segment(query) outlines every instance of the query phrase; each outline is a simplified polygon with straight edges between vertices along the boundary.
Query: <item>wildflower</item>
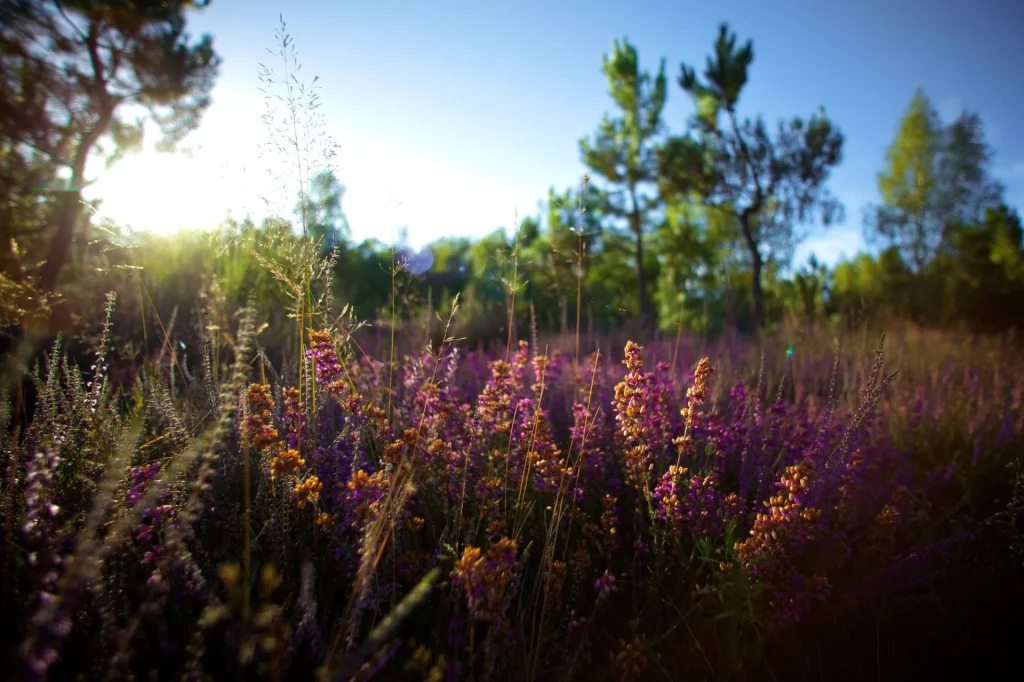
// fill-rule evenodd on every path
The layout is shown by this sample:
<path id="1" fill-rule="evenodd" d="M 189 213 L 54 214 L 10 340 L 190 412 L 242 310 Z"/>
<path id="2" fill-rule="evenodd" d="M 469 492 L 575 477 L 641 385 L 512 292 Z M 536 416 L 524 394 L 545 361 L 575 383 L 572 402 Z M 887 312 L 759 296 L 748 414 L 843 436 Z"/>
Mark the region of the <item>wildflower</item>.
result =
<path id="1" fill-rule="evenodd" d="M 323 487 L 317 476 L 313 475 L 296 485 L 292 491 L 292 495 L 296 500 L 298 509 L 302 510 L 306 504 L 315 504 L 318 499 Z"/>
<path id="2" fill-rule="evenodd" d="M 534 373 L 537 381 L 530 387 L 535 395 L 539 398 L 543 392 L 547 392 L 548 380 L 548 372 L 550 365 L 550 359 L 545 355 L 536 355 L 533 360 Z"/>
<path id="3" fill-rule="evenodd" d="M 687 404 L 680 410 L 680 414 L 684 421 L 685 427 L 684 433 L 671 441 L 679 451 L 677 462 L 682 462 L 682 458 L 693 454 L 693 431 L 695 424 L 696 408 L 704 403 L 707 393 L 707 381 L 713 371 L 709 359 L 705 357 L 699 361 L 694 371 L 693 384 L 687 388 L 686 396 Z"/>
<path id="4" fill-rule="evenodd" d="M 677 536 L 686 533 L 697 539 L 723 533 L 726 523 L 742 514 L 739 497 L 734 493 L 725 494 L 721 491 L 717 473 L 689 476 L 687 468 L 671 465 L 656 487 L 653 496 L 657 503 L 657 517 L 666 524 L 671 532 Z"/>
<path id="5" fill-rule="evenodd" d="M 279 446 L 277 454 L 272 459 L 270 463 L 270 476 L 272 481 L 276 479 L 279 475 L 286 474 L 295 473 L 305 465 L 305 460 L 301 458 L 299 451 L 294 449 L 281 450 Z"/>
<path id="6" fill-rule="evenodd" d="M 630 341 L 626 343 L 624 363 L 627 368 L 626 376 L 615 387 L 614 407 L 619 436 L 624 446 L 624 454 L 628 469 L 627 474 L 629 482 L 635 487 L 639 487 L 647 479 L 655 454 L 667 444 L 671 427 L 668 410 L 670 388 L 654 374 L 645 372 L 643 368 L 642 346 Z"/>
<path id="7" fill-rule="evenodd" d="M 247 392 L 247 399 L 248 413 L 241 427 L 243 438 L 254 448 L 259 449 L 267 447 L 277 440 L 278 434 L 277 430 L 273 428 L 272 411 L 274 404 L 269 395 L 270 386 L 266 384 L 251 384 Z"/>
<path id="8" fill-rule="evenodd" d="M 353 505 L 351 527 L 356 527 L 366 522 L 371 514 L 375 512 L 378 504 L 387 489 L 389 482 L 388 476 L 383 470 L 370 474 L 360 469 L 353 473 L 346 485 L 349 491 L 348 498 Z"/>
<path id="9" fill-rule="evenodd" d="M 492 433 L 507 434 L 512 426 L 512 415 L 514 391 L 512 369 L 510 364 L 499 359 L 492 364 L 492 379 L 487 382 L 477 401 L 476 415 L 485 437 Z"/>
<path id="10" fill-rule="evenodd" d="M 607 550 L 613 551 L 618 543 L 616 538 L 621 510 L 618 503 L 619 498 L 610 494 L 605 495 L 602 501 L 601 526 L 601 536 Z"/>
<path id="11" fill-rule="evenodd" d="M 662 477 L 653 493 L 653 498 L 657 503 L 657 517 L 671 526 L 678 526 L 682 521 L 681 497 L 684 478 L 688 472 L 687 468 L 671 465 Z"/>
<path id="12" fill-rule="evenodd" d="M 576 610 L 572 609 L 570 612 L 567 627 L 569 633 L 573 633 L 585 624 L 587 618 L 581 617 L 577 617 Z"/>
<path id="13" fill-rule="evenodd" d="M 422 672 L 426 671 L 433 657 L 431 651 L 423 644 L 416 648 L 403 668 L 407 672 Z"/>
<path id="14" fill-rule="evenodd" d="M 749 538 L 736 544 L 735 549 L 739 562 L 750 571 L 753 579 L 765 585 L 769 608 L 775 612 L 781 623 L 798 621 L 814 600 L 826 598 L 829 590 L 828 580 L 822 575 L 805 576 L 797 568 L 798 560 L 809 543 L 819 538 L 824 532 L 824 518 L 820 510 L 808 504 L 808 495 L 816 478 L 813 460 L 806 459 L 798 464 L 786 468 L 784 476 L 777 483 L 778 495 L 773 495 L 764 503 L 768 511 L 756 513 Z"/>
<path id="15" fill-rule="evenodd" d="M 300 443 L 305 437 L 306 419 L 298 388 L 293 387 L 286 387 L 281 390 L 284 407 L 283 422 L 285 426 L 285 442 L 288 450 L 298 450 Z"/>
<path id="16" fill-rule="evenodd" d="M 624 640 L 620 640 L 620 651 L 610 653 L 611 660 L 620 671 L 623 682 L 631 682 L 640 678 L 648 662 L 646 652 L 647 646 L 642 636 L 637 636 L 627 644 Z"/>
<path id="17" fill-rule="evenodd" d="M 24 492 L 25 518 L 22 531 L 29 553 L 27 558 L 30 565 L 42 572 L 41 590 L 37 597 L 45 602 L 50 596 L 50 590 L 55 588 L 59 569 L 63 564 L 63 559 L 60 554 L 52 549 L 54 522 L 61 508 L 50 501 L 53 490 L 53 476 L 61 460 L 54 452 L 39 452 L 27 462 L 26 487 Z"/>
<path id="18" fill-rule="evenodd" d="M 306 354 L 312 360 L 318 382 L 329 395 L 340 395 L 345 382 L 341 379 L 343 370 L 340 364 L 334 344 L 329 331 L 319 331 L 309 330 L 310 348 Z"/>
<path id="19" fill-rule="evenodd" d="M 894 549 L 896 531 L 901 519 L 901 512 L 893 503 L 884 506 L 869 525 L 864 542 L 863 556 L 868 559 L 880 560 L 892 555 Z"/>
<path id="20" fill-rule="evenodd" d="M 604 573 L 594 584 L 595 589 L 598 593 L 598 602 L 608 598 L 612 592 L 616 591 L 615 580 L 614 576 L 606 569 Z"/>
<path id="21" fill-rule="evenodd" d="M 512 583 L 516 562 L 517 542 L 506 537 L 490 545 L 485 554 L 479 547 L 467 547 L 456 563 L 451 575 L 452 585 L 464 589 L 471 619 L 482 622 L 496 622 L 502 615 L 508 590 Z"/>
<path id="22" fill-rule="evenodd" d="M 416 452 L 419 439 L 419 432 L 415 429 L 405 429 L 402 438 L 397 439 L 385 445 L 382 454 L 382 460 L 386 463 L 392 465 L 396 464 L 401 460 L 403 455 L 412 455 Z"/>
<path id="23" fill-rule="evenodd" d="M 339 514 L 330 514 L 326 512 L 321 512 L 316 520 L 316 526 L 322 529 L 327 529 L 337 524 L 339 519 Z"/>
<path id="24" fill-rule="evenodd" d="M 644 389 L 647 382 L 646 376 L 643 370 L 643 359 L 641 353 L 643 347 L 629 340 L 625 348 L 625 358 L 623 362 L 627 368 L 627 375 L 615 388 L 616 421 L 618 421 L 621 435 L 626 439 L 627 443 L 641 440 L 643 423 L 640 418 L 644 412 Z"/>
<path id="25" fill-rule="evenodd" d="M 547 595 L 548 609 L 553 612 L 560 612 L 562 605 L 562 592 L 567 572 L 567 563 L 557 560 L 552 562 L 550 571 L 547 577 Z"/>
<path id="26" fill-rule="evenodd" d="M 127 497 L 127 504 L 134 505 L 141 499 L 145 492 L 147 483 L 153 480 L 158 473 L 161 467 L 161 462 L 152 462 L 152 463 L 140 466 L 132 467 L 129 472 L 132 479 L 133 487 L 128 490 Z"/>
<path id="27" fill-rule="evenodd" d="M 713 372 L 709 358 L 703 357 L 698 363 L 694 371 L 694 378 L 692 386 L 689 387 L 686 392 L 687 404 L 681 411 L 681 415 L 686 422 L 687 426 L 692 425 L 692 419 L 695 413 L 696 407 L 703 404 L 706 398 L 707 392 L 707 382 Z"/>
<path id="28" fill-rule="evenodd" d="M 528 342 L 521 339 L 518 343 L 518 350 L 514 355 L 512 360 L 511 367 L 512 389 L 515 394 L 519 394 L 522 390 L 523 386 L 523 380 L 529 360 L 529 347 Z"/>

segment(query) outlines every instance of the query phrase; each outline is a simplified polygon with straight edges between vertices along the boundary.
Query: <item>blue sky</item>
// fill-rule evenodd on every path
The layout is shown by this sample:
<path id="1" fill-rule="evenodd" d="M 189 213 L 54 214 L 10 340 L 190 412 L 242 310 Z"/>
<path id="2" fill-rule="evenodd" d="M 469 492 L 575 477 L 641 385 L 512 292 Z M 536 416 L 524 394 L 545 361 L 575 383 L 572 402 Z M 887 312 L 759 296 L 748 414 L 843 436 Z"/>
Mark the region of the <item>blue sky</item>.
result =
<path id="1" fill-rule="evenodd" d="M 974 4 L 941 0 L 796 2 L 792 0 L 699 2 L 519 1 L 318 1 L 217 0 L 189 20 L 192 33 L 210 32 L 224 61 L 212 105 L 199 131 L 188 141 L 194 156 L 170 160 L 148 154 L 111 171 L 98 187 L 110 187 L 107 211 L 137 222 L 162 218 L 195 223 L 214 221 L 229 207 L 237 215 L 261 206 L 255 198 L 266 164 L 256 145 L 267 136 L 259 120 L 264 105 L 257 87 L 258 62 L 266 60 L 281 11 L 296 42 L 305 81 L 318 74 L 328 131 L 341 146 L 337 172 L 348 190 L 344 205 L 355 237 L 393 238 L 403 224 L 413 246 L 447 235 L 478 236 L 536 210 L 548 189 L 575 185 L 584 170 L 579 160 L 578 139 L 593 132 L 603 112 L 612 107 L 600 65 L 614 38 L 625 36 L 637 47 L 642 64 L 653 72 L 666 57 L 670 91 L 664 118 L 671 131 L 682 131 L 691 108 L 676 82 L 680 61 L 703 66 L 720 22 L 726 20 L 742 39 L 753 38 L 756 58 L 740 105 L 743 114 L 762 114 L 769 120 L 812 113 L 821 104 L 846 135 L 843 164 L 835 171 L 829 186 L 846 203 L 847 222 L 811 239 L 797 254 L 801 261 L 812 250 L 828 262 L 861 249 L 861 207 L 876 197 L 875 178 L 899 120 L 916 87 L 922 86 L 945 118 L 964 106 L 981 114 L 996 154 L 994 168 L 1012 205 L 1024 206 L 1024 138 L 1018 132 L 1019 112 L 1024 109 L 1023 5 L 1013 0 L 981 0 Z"/>

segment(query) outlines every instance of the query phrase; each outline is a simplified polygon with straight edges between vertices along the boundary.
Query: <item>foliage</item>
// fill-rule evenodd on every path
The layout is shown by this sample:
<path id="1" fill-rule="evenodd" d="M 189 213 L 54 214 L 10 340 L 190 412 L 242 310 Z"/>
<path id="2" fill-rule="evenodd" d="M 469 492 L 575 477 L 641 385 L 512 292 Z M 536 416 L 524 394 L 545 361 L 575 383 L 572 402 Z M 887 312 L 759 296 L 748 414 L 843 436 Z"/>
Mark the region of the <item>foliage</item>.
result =
<path id="1" fill-rule="evenodd" d="M 80 212 L 81 189 L 88 182 L 85 176 L 89 156 L 97 152 L 111 164 L 143 141 L 143 118 L 128 119 L 126 111 L 144 111 L 162 132 L 161 149 L 170 149 L 195 127 L 208 104 L 218 64 L 209 35 L 190 45 L 185 30 L 185 12 L 198 5 L 190 0 L 170 2 L 63 2 L 35 0 L 14 4 L 2 35 L 4 72 L 15 75 L 5 82 L 4 99 L 11 99 L 2 109 L 18 113 L 4 118 L 5 155 L 20 156 L 37 168 L 36 178 L 49 184 L 58 167 L 70 168 L 69 185 L 61 190 L 52 218 L 56 226 L 40 278 L 40 288 L 52 292 L 70 247 Z"/>
<path id="2" fill-rule="evenodd" d="M 689 373 L 691 354 L 671 372 L 665 346 L 626 344 L 624 377 L 613 358 L 539 354 L 523 341 L 507 360 L 466 355 L 451 339 L 403 358 L 392 382 L 383 361 L 362 354 L 342 329 L 311 332 L 305 378 L 273 368 L 255 350 L 251 309 L 230 344 L 234 368 L 215 377 L 210 357 L 190 376 L 144 360 L 133 383 L 114 384 L 109 376 L 110 326 L 106 326 L 93 373 L 85 377 L 56 350 L 38 372 L 38 403 L 30 422 L 4 436 L 4 506 L 14 523 L 2 546 L 5 623 L 24 623 L 8 650 L 11 669 L 32 677 L 96 670 L 124 675 L 252 675 L 286 679 L 416 674 L 507 679 L 587 679 L 610 664 L 619 678 L 660 670 L 670 675 L 757 680 L 782 663 L 792 679 L 819 678 L 822 649 L 829 676 L 864 674 L 843 666 L 844 636 L 887 625 L 879 605 L 895 606 L 925 585 L 940 592 L 957 579 L 960 552 L 982 546 L 1003 523 L 1008 480 L 997 475 L 1024 446 L 1020 370 L 1008 354 L 1004 373 L 983 353 L 963 356 L 959 340 L 931 341 L 928 358 L 908 354 L 920 340 L 898 339 L 892 351 L 908 371 L 897 380 L 881 351 L 839 356 L 829 377 L 828 345 L 807 337 L 788 359 L 774 340 L 758 371 L 756 348 L 717 347 Z M 974 452 L 967 464 L 953 453 Z M 784 375 L 786 391 L 771 388 Z"/>
<path id="3" fill-rule="evenodd" d="M 646 325 L 654 320 L 648 298 L 647 266 L 644 255 L 644 238 L 650 214 L 660 203 L 660 198 L 646 193 L 645 186 L 655 183 L 657 178 L 656 139 L 662 128 L 661 118 L 667 95 L 663 58 L 657 75 L 653 78 L 640 69 L 636 48 L 627 41 L 615 40 L 612 55 L 604 55 L 602 66 L 609 83 L 609 92 L 622 114 L 618 117 L 604 116 L 592 140 L 585 138 L 580 141 L 582 162 L 610 185 L 595 192 L 602 216 L 625 221 L 633 241 L 633 252 L 639 302 L 638 313 Z"/>
<path id="4" fill-rule="evenodd" d="M 660 157 L 661 187 L 666 197 L 687 199 L 694 190 L 708 204 L 738 220 L 742 247 L 746 249 L 751 269 L 751 294 L 754 326 L 763 325 L 763 298 L 761 277 L 766 255 L 762 251 L 766 246 L 777 260 L 800 240 L 793 227 L 819 215 L 826 226 L 841 215 L 841 207 L 823 187 L 832 168 L 840 162 L 843 138 L 837 127 L 826 117 L 823 109 L 806 120 L 799 118 L 780 122 L 773 136 L 761 118 L 738 120 L 737 106 L 754 54 L 751 40 L 737 47 L 735 35 L 723 24 L 701 81 L 693 68 L 682 64 L 679 84 L 694 100 L 697 111 L 690 124 L 691 134 L 670 139 Z"/>
<path id="5" fill-rule="evenodd" d="M 977 115 L 966 112 L 946 127 L 939 124 L 920 93 L 889 156 L 882 204 L 866 215 L 873 234 L 907 223 L 918 201 L 929 246 L 921 263 L 907 265 L 907 243 L 893 243 L 895 250 L 855 258 L 828 271 L 790 269 L 791 254 L 808 232 L 796 227 L 817 208 L 827 214 L 837 207 L 822 187 L 842 140 L 832 123 L 820 115 L 786 122 L 773 135 L 759 118 L 740 120 L 738 109 L 754 49 L 722 31 L 702 80 L 687 66 L 679 80 L 697 105 L 688 132 L 661 142 L 662 77 L 640 72 L 635 47 L 623 41 L 603 61 L 611 93 L 621 111 L 580 147 L 599 179 L 559 193 L 551 189 L 539 215 L 526 217 L 516 229 L 474 240 L 444 239 L 428 247 L 433 262 L 427 273 L 404 272 L 400 247 L 373 240 L 352 244 L 342 204 L 346 189 L 331 168 L 336 145 L 324 133 L 316 79 L 306 85 L 294 78 L 299 66 L 294 44 L 283 23 L 278 33 L 280 70 L 264 66 L 260 77 L 269 107 L 264 118 L 273 141 L 263 147 L 264 157 L 277 171 L 286 200 L 272 199 L 290 214 L 260 226 L 234 221 L 205 239 L 202 251 L 179 262 L 188 264 L 177 285 L 151 284 L 161 299 L 150 314 L 136 275 L 114 274 L 137 259 L 159 271 L 161 249 L 179 249 L 171 240 L 142 238 L 133 242 L 111 224 L 92 225 L 75 238 L 68 275 L 77 282 L 118 280 L 121 298 L 151 324 L 189 306 L 201 284 L 216 276 L 234 310 L 252 294 L 261 310 L 284 316 L 307 313 L 281 310 L 285 301 L 258 261 L 294 238 L 268 225 L 292 225 L 319 242 L 322 259 L 333 261 L 332 315 L 346 307 L 360 319 L 417 320 L 461 297 L 463 333 L 473 340 L 491 340 L 533 332 L 609 331 L 624 328 L 650 297 L 650 316 L 665 333 L 748 331 L 794 316 L 810 324 L 829 318 L 847 325 L 904 317 L 928 325 L 959 325 L 996 332 L 1021 323 L 1011 302 L 1019 289 L 1021 244 L 1008 217 L 1006 229 L 987 225 L 986 210 L 998 210 L 999 187 L 986 174 L 989 155 Z M 19 141 L 31 137 L 37 147 L 53 146 L 57 130 L 40 119 L 3 118 L 6 203 L 3 308 L 7 321 L 18 323 L 52 307 L 38 288 L 47 240 L 42 226 L 52 224 L 56 202 L 35 200 L 58 169 L 53 154 L 30 153 Z M 85 286 L 62 291 L 68 303 L 51 311 L 47 332 L 67 331 L 102 308 L 102 298 Z M 30 98 L 35 76 L 25 68 L 5 71 L 5 96 Z M 898 186 L 911 162 L 921 167 L 925 193 L 916 199 Z M 9 59 L 19 59 L 18 21 L 10 21 L 4 44 Z M 633 232 L 620 230 L 623 218 L 642 223 L 640 243 Z M 631 210 L 630 185 L 637 191 L 638 211 Z M 288 166 L 293 165 L 298 183 L 287 180 Z"/>
<path id="6" fill-rule="evenodd" d="M 634 46 L 618 41 L 603 65 L 622 117 L 606 119 L 580 150 L 599 180 L 549 195 L 540 213 L 478 239 L 444 238 L 416 254 L 402 244 L 351 243 L 314 83 L 299 84 L 295 48 L 282 20 L 278 36 L 282 73 L 263 67 L 270 145 L 291 216 L 226 221 L 215 230 L 158 237 L 91 220 L 72 245 L 70 301 L 87 333 L 53 342 L 32 358 L 33 329 L 13 328 L 0 387 L 0 606 L 3 663 L 15 678 L 528 679 L 857 679 L 888 674 L 973 676 L 1008 669 L 1024 597 L 1020 569 L 1024 374 L 1017 337 L 992 334 L 1019 326 L 1024 267 L 1021 221 L 984 172 L 988 158 L 977 117 L 966 113 L 947 129 L 902 134 L 890 155 L 886 215 L 925 216 L 937 237 L 926 258 L 910 265 L 901 244 L 826 268 L 815 259 L 787 272 L 804 220 L 836 208 L 824 186 L 843 139 L 823 114 L 768 130 L 759 117 L 740 122 L 736 109 L 754 52 L 723 28 L 702 80 L 685 66 L 680 82 L 698 108 L 688 133 L 659 144 L 665 78 L 640 72 Z M 0 312 L 13 323 L 49 301 L 37 294 L 31 229 L 52 220 L 53 204 L 35 202 L 30 188 L 56 173 L 55 155 L 29 153 L 16 134 L 51 145 L 56 128 L 3 111 L 2 175 L 13 239 L 0 284 Z M 51 73 L 17 52 L 34 1 L 0 8 L 4 65 L 2 98 L 25 97 Z M 56 4 L 125 30 L 126 15 L 91 15 L 112 3 Z M 895 180 L 912 166 L 933 183 L 919 196 Z M 756 344 L 734 333 L 763 323 Z M 874 330 L 897 330 L 881 345 Z"/>
<path id="7" fill-rule="evenodd" d="M 868 210 L 868 234 L 896 246 L 915 272 L 921 273 L 942 245 L 950 246 L 951 232 L 957 225 L 975 223 L 983 219 L 986 209 L 998 207 L 1002 192 L 1001 186 L 990 178 L 988 169 L 992 153 L 984 139 L 980 121 L 977 115 L 966 111 L 946 127 L 942 124 L 924 92 L 918 90 L 901 122 L 896 139 L 886 153 L 886 170 L 877 177 L 883 203 Z"/>

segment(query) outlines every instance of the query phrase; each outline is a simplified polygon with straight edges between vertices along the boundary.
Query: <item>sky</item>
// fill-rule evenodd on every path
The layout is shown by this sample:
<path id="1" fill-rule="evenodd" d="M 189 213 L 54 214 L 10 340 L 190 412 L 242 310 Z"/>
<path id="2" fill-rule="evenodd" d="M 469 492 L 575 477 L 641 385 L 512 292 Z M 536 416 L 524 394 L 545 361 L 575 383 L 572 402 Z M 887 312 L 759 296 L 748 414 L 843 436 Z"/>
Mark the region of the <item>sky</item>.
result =
<path id="1" fill-rule="evenodd" d="M 549 188 L 576 187 L 585 169 L 580 161 L 578 139 L 593 133 L 604 112 L 614 110 L 600 62 L 616 38 L 626 37 L 637 49 L 642 67 L 654 73 L 664 57 L 670 90 L 663 118 L 670 132 L 682 132 L 693 107 L 676 82 L 682 62 L 702 68 L 723 20 L 744 40 L 753 39 L 755 57 L 739 107 L 741 115 L 763 115 L 767 121 L 813 114 L 821 105 L 845 135 L 843 159 L 828 185 L 846 207 L 846 222 L 814 235 L 796 252 L 797 263 L 813 253 L 829 264 L 863 249 L 861 209 L 877 197 L 876 176 L 914 90 L 922 86 L 946 121 L 965 107 L 980 114 L 995 155 L 992 173 L 1005 184 L 1008 203 L 1024 210 L 1024 138 L 1018 125 L 1024 105 L 1024 3 L 1013 0 L 876 0 L 813 2 L 747 0 L 636 2 L 558 0 L 476 1 L 218 0 L 188 18 L 192 35 L 210 33 L 223 60 L 212 103 L 199 128 L 183 145 L 191 154 L 169 156 L 147 151 L 101 174 L 91 193 L 105 198 L 101 213 L 141 229 L 163 230 L 213 226 L 230 210 L 235 217 L 264 210 L 259 196 L 273 193 L 267 171 L 293 172 L 295 168 L 260 155 L 259 145 L 269 138 L 261 119 L 265 106 L 258 79 L 261 61 L 280 71 L 280 59 L 269 53 L 282 12 L 298 51 L 303 83 L 317 75 L 326 133 L 339 144 L 336 174 L 347 189 L 343 205 L 355 240 L 371 237 L 394 242 L 402 226 L 414 248 L 443 236 L 480 236 L 537 211 Z"/>

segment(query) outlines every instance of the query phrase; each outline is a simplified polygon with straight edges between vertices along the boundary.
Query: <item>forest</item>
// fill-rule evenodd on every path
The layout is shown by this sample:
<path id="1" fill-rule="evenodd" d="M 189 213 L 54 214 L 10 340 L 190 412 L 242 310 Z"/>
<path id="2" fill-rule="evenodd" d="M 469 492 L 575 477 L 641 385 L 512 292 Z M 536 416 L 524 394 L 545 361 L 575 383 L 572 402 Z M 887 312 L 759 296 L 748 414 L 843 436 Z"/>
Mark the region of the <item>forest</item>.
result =
<path id="1" fill-rule="evenodd" d="M 168 234 L 142 233 L 97 215 L 103 199 L 83 199 L 91 158 L 112 166 L 137 150 L 153 126 L 171 151 L 201 126 L 212 101 L 221 61 L 212 36 L 190 37 L 187 21 L 208 3 L 182 0 L 13 0 L 0 6 L 0 591 L 0 663 L 17 679 L 406 679 L 439 680 L 963 678 L 1016 670 L 1024 633 L 1024 367 L 1018 330 L 1024 322 L 1024 227 L 996 177 L 981 115 L 968 109 L 945 121 L 925 90 L 912 91 L 876 173 L 878 200 L 857 215 L 830 191 L 831 174 L 843 161 L 845 134 L 823 107 L 776 121 L 740 114 L 756 45 L 724 23 L 707 39 L 705 63 L 676 66 L 620 38 L 600 58 L 609 104 L 577 142 L 586 173 L 574 187 L 551 187 L 539 210 L 478 238 L 444 237 L 420 249 L 376 239 L 354 240 L 316 79 L 300 80 L 294 42 L 282 18 L 259 78 L 269 144 L 289 157 L 287 211 Z M 798 247 L 840 223 L 861 225 L 870 249 L 833 264 L 794 261 Z M 693 102 L 687 121 L 665 120 L 668 97 Z"/>

